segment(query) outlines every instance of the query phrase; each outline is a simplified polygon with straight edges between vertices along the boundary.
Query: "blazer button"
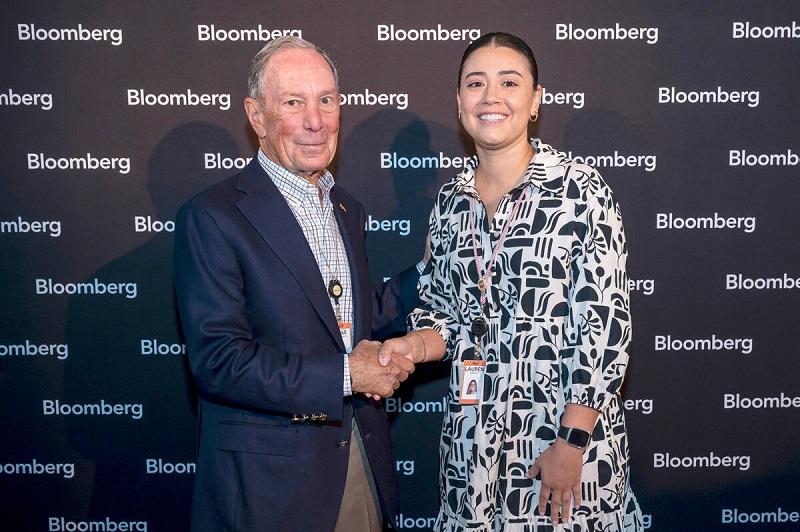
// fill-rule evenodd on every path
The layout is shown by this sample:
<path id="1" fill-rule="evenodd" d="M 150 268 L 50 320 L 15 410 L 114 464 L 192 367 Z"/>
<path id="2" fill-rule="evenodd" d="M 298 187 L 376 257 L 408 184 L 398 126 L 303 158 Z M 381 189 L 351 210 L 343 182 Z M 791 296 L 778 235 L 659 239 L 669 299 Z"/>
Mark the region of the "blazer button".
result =
<path id="1" fill-rule="evenodd" d="M 343 448 L 349 445 L 349 440 L 342 440 L 336 443 L 337 447 Z"/>

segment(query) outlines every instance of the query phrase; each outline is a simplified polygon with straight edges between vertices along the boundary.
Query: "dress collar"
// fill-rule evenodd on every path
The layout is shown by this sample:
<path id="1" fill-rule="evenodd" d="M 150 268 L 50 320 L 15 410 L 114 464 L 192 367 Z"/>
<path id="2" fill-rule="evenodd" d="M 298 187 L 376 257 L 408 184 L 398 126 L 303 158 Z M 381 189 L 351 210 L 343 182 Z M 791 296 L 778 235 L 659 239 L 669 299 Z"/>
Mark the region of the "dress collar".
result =
<path id="1" fill-rule="evenodd" d="M 549 145 L 542 142 L 537 138 L 531 138 L 530 144 L 534 150 L 533 162 L 528 165 L 524 173 L 524 178 L 522 182 L 516 189 L 521 189 L 530 184 L 546 192 L 556 195 L 562 194 L 564 189 L 564 178 L 566 174 L 566 166 L 570 161 L 564 154 L 556 151 Z M 475 173 L 479 164 L 478 155 L 474 155 L 469 159 L 467 167 L 456 178 L 455 191 L 478 197 L 475 187 Z"/>

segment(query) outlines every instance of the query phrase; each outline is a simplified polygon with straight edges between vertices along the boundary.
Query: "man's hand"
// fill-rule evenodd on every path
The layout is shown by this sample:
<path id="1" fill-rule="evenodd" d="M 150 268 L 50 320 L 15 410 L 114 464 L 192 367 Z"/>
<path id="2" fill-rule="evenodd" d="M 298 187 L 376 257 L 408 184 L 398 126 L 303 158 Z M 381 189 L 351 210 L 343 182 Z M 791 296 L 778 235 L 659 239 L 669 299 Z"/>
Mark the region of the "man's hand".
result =
<path id="1" fill-rule="evenodd" d="M 351 387 L 354 392 L 360 392 L 376 399 L 391 396 L 399 386 L 401 382 L 405 381 L 414 370 L 414 363 L 403 357 L 395 357 L 386 365 L 382 365 L 379 361 L 378 352 L 381 346 L 380 342 L 363 340 L 358 343 L 349 356 L 349 360 L 351 380 Z"/>
<path id="2" fill-rule="evenodd" d="M 534 478 L 541 473 L 541 484 L 538 507 L 539 515 L 544 515 L 548 499 L 551 505 L 551 522 L 554 528 L 559 524 L 559 516 L 562 523 L 569 522 L 571 508 L 577 508 L 582 505 L 581 496 L 581 477 L 583 461 L 583 451 L 571 446 L 559 437 L 556 442 L 552 445 L 537 458 L 528 472 L 528 478 Z"/>

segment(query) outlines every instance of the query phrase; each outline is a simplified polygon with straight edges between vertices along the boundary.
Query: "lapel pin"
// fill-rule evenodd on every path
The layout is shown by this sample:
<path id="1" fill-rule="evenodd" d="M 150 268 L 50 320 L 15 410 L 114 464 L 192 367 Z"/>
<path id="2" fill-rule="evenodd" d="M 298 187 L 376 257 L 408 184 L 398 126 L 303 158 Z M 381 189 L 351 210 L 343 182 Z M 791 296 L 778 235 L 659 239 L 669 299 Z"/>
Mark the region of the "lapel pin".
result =
<path id="1" fill-rule="evenodd" d="M 345 213 L 347 213 L 347 209 L 345 207 L 342 203 L 339 203 L 339 208 Z"/>

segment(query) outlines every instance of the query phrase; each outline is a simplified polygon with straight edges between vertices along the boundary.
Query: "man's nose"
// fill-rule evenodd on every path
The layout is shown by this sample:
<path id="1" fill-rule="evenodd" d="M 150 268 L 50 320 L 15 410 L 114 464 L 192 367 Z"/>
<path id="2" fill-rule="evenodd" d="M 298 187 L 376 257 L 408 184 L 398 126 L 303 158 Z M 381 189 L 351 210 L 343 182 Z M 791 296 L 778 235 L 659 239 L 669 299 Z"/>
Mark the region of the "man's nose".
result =
<path id="1" fill-rule="evenodd" d="M 307 106 L 304 118 L 304 126 L 307 130 L 314 131 L 320 131 L 325 125 L 319 105 L 311 105 Z"/>

